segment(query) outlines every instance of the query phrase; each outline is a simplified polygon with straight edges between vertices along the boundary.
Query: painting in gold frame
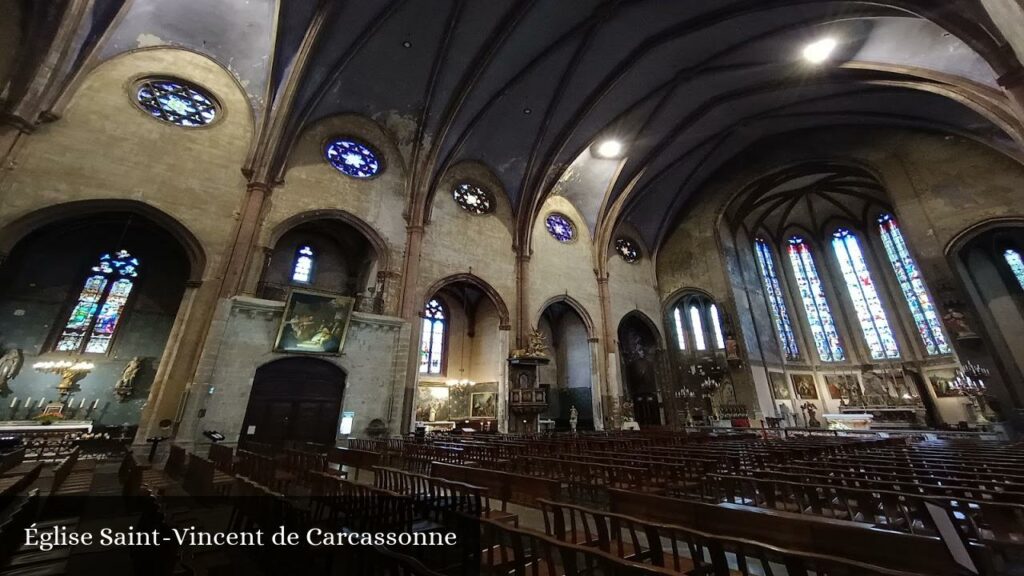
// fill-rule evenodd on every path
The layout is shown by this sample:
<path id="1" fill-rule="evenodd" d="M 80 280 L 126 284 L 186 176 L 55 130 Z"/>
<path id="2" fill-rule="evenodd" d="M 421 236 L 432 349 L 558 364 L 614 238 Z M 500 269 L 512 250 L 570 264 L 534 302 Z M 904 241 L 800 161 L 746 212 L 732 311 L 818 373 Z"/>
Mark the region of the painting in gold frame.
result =
<path id="1" fill-rule="evenodd" d="M 306 290 L 292 289 L 289 293 L 274 348 L 275 352 L 282 352 L 316 354 L 338 354 L 343 347 L 354 305 L 352 298 L 326 293 Z"/>

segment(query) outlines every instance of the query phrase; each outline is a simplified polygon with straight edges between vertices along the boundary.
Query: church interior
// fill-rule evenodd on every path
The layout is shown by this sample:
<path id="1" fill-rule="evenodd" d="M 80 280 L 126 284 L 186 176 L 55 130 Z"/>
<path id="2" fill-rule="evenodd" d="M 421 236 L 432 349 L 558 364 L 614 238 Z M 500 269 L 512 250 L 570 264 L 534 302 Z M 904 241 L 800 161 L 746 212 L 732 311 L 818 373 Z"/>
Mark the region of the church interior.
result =
<path id="1" fill-rule="evenodd" d="M 689 575 L 1024 575 L 1024 214 L 1016 190 L 1024 181 L 1024 4 L 1016 0 L 26 0 L 0 2 L 0 576 L 76 574 Z M 185 527 L 211 536 L 266 534 L 266 546 L 175 541 Z M 102 529 L 157 535 L 153 544 L 100 543 Z M 300 535 L 294 543 L 268 542 L 278 532 Z M 65 536 L 96 533 L 93 544 Z"/>

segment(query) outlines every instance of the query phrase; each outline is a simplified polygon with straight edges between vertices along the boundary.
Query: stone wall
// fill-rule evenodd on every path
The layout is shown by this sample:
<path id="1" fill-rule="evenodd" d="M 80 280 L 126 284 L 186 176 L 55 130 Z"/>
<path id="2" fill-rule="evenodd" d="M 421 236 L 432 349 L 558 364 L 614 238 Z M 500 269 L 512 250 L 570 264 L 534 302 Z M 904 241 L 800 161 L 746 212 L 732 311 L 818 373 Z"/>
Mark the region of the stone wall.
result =
<path id="1" fill-rule="evenodd" d="M 290 355 L 272 351 L 285 303 L 240 296 L 220 302 L 204 349 L 199 368 L 186 405 L 178 435 L 182 443 L 204 443 L 203 430 L 217 430 L 226 435 L 229 443 L 237 442 L 245 413 L 254 374 L 259 366 Z M 371 420 L 379 418 L 387 424 L 389 433 L 398 433 L 410 331 L 408 324 L 400 319 L 356 312 L 352 318 L 342 353 L 336 356 L 324 355 L 315 357 L 331 362 L 343 369 L 347 375 L 341 411 L 355 411 L 352 437 L 365 437 L 365 430 Z"/>

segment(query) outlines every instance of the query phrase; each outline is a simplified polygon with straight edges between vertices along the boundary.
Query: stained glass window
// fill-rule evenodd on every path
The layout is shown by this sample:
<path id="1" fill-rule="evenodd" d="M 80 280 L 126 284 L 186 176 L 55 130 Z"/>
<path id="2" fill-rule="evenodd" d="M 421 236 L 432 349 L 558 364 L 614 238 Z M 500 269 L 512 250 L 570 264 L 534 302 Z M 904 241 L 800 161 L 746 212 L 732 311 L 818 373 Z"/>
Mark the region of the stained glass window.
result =
<path id="1" fill-rule="evenodd" d="M 315 254 L 313 248 L 307 245 L 300 245 L 296 252 L 293 265 L 292 281 L 302 283 L 311 283 L 312 277 Z"/>
<path id="2" fill-rule="evenodd" d="M 576 232 L 575 227 L 571 220 L 564 215 L 557 213 L 553 213 L 548 215 L 545 222 L 548 232 L 557 240 L 564 243 L 570 242 L 575 238 Z"/>
<path id="3" fill-rule="evenodd" d="M 355 178 L 369 178 L 377 175 L 381 169 L 381 164 L 376 153 L 367 146 L 359 142 L 348 139 L 336 139 L 327 144 L 325 151 L 325 155 L 330 164 L 345 175 Z"/>
<path id="4" fill-rule="evenodd" d="M 878 219 L 881 237 L 887 254 L 910 310 L 915 323 L 928 354 L 949 354 L 951 350 L 943 333 L 939 316 L 925 285 L 916 262 L 910 254 L 897 222 L 890 214 L 882 214 Z"/>
<path id="5" fill-rule="evenodd" d="M 1019 253 L 1013 249 L 1006 249 L 1003 254 L 1006 261 L 1021 287 L 1024 289 L 1024 261 Z"/>
<path id="6" fill-rule="evenodd" d="M 615 249 L 626 262 L 631 263 L 637 263 L 640 259 L 640 253 L 639 246 L 633 241 L 627 238 L 618 238 L 615 243 Z"/>
<path id="7" fill-rule="evenodd" d="M 788 253 L 794 270 L 797 287 L 807 315 L 816 348 L 822 361 L 828 362 L 845 360 L 845 353 L 836 329 L 835 323 L 825 296 L 824 289 L 805 238 L 795 236 L 789 239 Z"/>
<path id="8" fill-rule="evenodd" d="M 832 244 L 838 258 L 844 279 L 864 336 L 873 359 L 890 359 L 899 357 L 899 350 L 867 266 L 857 237 L 848 229 L 840 228 L 833 235 Z"/>
<path id="9" fill-rule="evenodd" d="M 706 350 L 706 345 L 703 325 L 700 311 L 697 306 L 691 305 L 689 309 L 691 331 L 693 332 L 695 341 L 695 348 L 698 350 Z"/>
<path id="10" fill-rule="evenodd" d="M 676 307 L 673 314 L 674 323 L 677 337 L 678 349 L 681 350 L 686 350 L 686 341 L 681 309 Z"/>
<path id="11" fill-rule="evenodd" d="M 762 279 L 772 311 L 772 316 L 782 347 L 787 359 L 794 360 L 799 358 L 799 350 L 788 312 L 778 276 L 775 269 L 773 257 L 770 247 L 764 239 L 758 238 L 755 242 L 755 251 L 760 268 Z"/>
<path id="12" fill-rule="evenodd" d="M 444 307 L 437 299 L 431 299 L 427 305 L 422 322 L 420 374 L 441 374 L 442 370 L 444 338 L 446 317 Z"/>
<path id="13" fill-rule="evenodd" d="M 491 213 L 493 210 L 493 200 L 489 192 L 481 187 L 467 183 L 463 183 L 456 186 L 452 191 L 453 197 L 457 204 L 463 209 L 470 213 L 479 215 Z"/>
<path id="14" fill-rule="evenodd" d="M 77 302 L 67 320 L 55 347 L 57 351 L 73 352 L 102 353 L 107 352 L 134 285 L 133 279 L 137 277 L 139 261 L 124 250 L 102 255 L 98 264 L 91 269 L 92 273 L 85 281 Z"/>
<path id="15" fill-rule="evenodd" d="M 725 345 L 723 333 L 721 329 L 721 322 L 718 310 L 717 305 L 713 304 L 709 307 L 709 314 L 711 318 L 712 327 L 715 340 L 716 349 L 724 349 Z"/>
<path id="16" fill-rule="evenodd" d="M 164 79 L 148 79 L 137 85 L 136 100 L 142 108 L 156 118 L 182 127 L 199 127 L 211 123 L 217 115 L 217 106 L 212 96 L 196 86 L 179 81 Z"/>

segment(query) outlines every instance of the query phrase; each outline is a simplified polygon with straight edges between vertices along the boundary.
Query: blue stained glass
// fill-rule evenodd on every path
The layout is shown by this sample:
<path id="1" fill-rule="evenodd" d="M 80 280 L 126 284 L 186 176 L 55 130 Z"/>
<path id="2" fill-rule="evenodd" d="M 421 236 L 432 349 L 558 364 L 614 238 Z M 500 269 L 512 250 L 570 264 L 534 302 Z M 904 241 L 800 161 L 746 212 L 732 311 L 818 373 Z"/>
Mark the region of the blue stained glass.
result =
<path id="1" fill-rule="evenodd" d="M 911 255 L 897 223 L 890 214 L 883 214 L 878 219 L 879 228 L 885 249 L 920 335 L 929 355 L 950 354 L 951 350 L 942 331 L 940 319 L 915 261 Z"/>
<path id="2" fill-rule="evenodd" d="M 808 246 L 802 237 L 795 236 L 790 238 L 788 251 L 796 279 L 798 290 L 808 318 L 813 339 L 821 360 L 825 362 L 843 361 L 846 357 L 824 291 Z"/>
<path id="3" fill-rule="evenodd" d="M 1004 252 L 1004 258 L 1023 290 L 1024 288 L 1024 261 L 1016 250 L 1010 249 L 1006 249 Z"/>
<path id="4" fill-rule="evenodd" d="M 377 175 L 381 169 L 381 164 L 376 154 L 367 145 L 348 139 L 336 139 L 329 143 L 325 150 L 325 156 L 332 166 L 346 175 L 355 178 L 369 178 Z"/>
<path id="5" fill-rule="evenodd" d="M 303 245 L 297 250 L 293 265 L 292 282 L 308 283 L 311 281 L 315 255 L 311 246 Z"/>
<path id="6" fill-rule="evenodd" d="M 68 318 L 55 347 L 57 351 L 75 352 L 82 351 L 83 344 L 85 353 L 106 353 L 109 347 L 134 284 L 131 279 L 138 276 L 139 261 L 124 249 L 102 255 L 98 264 L 92 268 L 93 274 L 86 279 L 76 304 Z"/>
<path id="7" fill-rule="evenodd" d="M 840 228 L 833 235 L 832 244 L 838 258 L 845 282 L 870 352 L 873 359 L 892 359 L 900 356 L 897 344 L 887 319 L 856 236 L 846 229 Z"/>
<path id="8" fill-rule="evenodd" d="M 787 359 L 794 360 L 799 358 L 799 351 L 778 277 L 775 270 L 772 253 L 765 240 L 758 238 L 755 242 L 755 250 L 760 267 L 762 278 L 772 310 L 772 317 L 784 351 Z"/>
<path id="9" fill-rule="evenodd" d="M 576 232 L 575 227 L 569 218 L 559 213 L 553 213 L 548 215 L 545 222 L 548 232 L 557 240 L 564 243 L 571 242 L 575 237 Z"/>
<path id="10" fill-rule="evenodd" d="M 197 87 L 176 81 L 164 80 L 147 80 L 140 84 L 136 93 L 136 99 L 140 106 L 156 118 L 182 127 L 197 127 L 206 125 L 213 121 L 217 114 L 217 109 L 212 97 Z"/>
<path id="11" fill-rule="evenodd" d="M 442 363 L 445 322 L 445 315 L 443 306 L 438 300 L 433 299 L 427 304 L 422 322 L 421 341 L 421 354 L 420 373 L 427 374 L 440 374 L 442 370 Z"/>

